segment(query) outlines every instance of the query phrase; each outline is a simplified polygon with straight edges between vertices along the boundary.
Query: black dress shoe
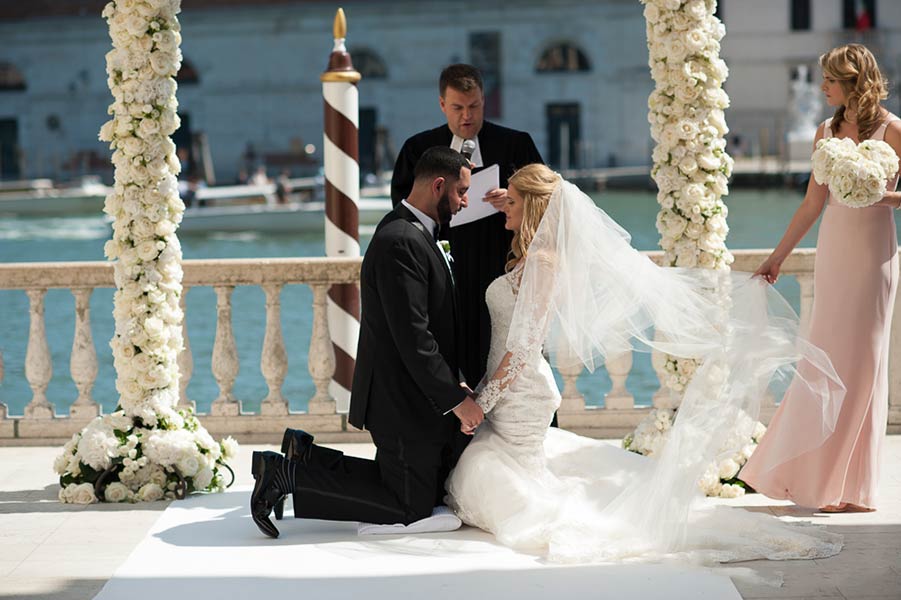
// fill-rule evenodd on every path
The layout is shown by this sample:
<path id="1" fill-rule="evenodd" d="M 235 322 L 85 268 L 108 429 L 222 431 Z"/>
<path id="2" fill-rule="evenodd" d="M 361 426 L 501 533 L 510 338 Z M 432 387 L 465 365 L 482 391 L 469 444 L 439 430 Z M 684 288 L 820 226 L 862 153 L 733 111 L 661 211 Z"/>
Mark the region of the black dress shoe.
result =
<path id="1" fill-rule="evenodd" d="M 281 450 L 286 459 L 298 461 L 302 464 L 307 464 L 309 460 L 314 438 L 312 435 L 301 430 L 287 428 L 284 434 L 281 446 Z M 284 509 L 284 497 L 273 507 L 276 520 L 282 520 Z"/>
<path id="2" fill-rule="evenodd" d="M 305 431 L 287 428 L 284 434 L 281 447 L 281 451 L 288 460 L 294 460 L 306 464 L 309 462 L 313 444 L 314 437 Z"/>
<path id="3" fill-rule="evenodd" d="M 276 476 L 277 470 L 281 468 L 284 458 L 276 452 L 262 452 L 254 451 L 252 457 L 252 473 L 255 483 L 251 498 L 251 514 L 254 522 L 263 533 L 275 539 L 279 536 L 279 532 L 269 519 L 269 515 L 275 506 L 283 502 L 286 494 L 277 487 Z"/>

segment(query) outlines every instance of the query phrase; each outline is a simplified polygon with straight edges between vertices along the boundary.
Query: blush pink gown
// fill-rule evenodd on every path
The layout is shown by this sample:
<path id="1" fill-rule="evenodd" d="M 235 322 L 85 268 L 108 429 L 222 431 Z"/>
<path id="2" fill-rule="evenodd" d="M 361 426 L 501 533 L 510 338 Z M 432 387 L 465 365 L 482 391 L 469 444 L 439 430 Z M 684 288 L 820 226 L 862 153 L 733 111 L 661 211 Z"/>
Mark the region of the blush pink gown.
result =
<path id="1" fill-rule="evenodd" d="M 814 272 L 815 288 L 809 335 L 810 341 L 827 353 L 847 390 L 834 433 L 818 448 L 786 461 L 780 460 L 779 453 L 796 442 L 789 438 L 820 435 L 807 429 L 795 410 L 789 417 L 783 409 L 792 402 L 792 389 L 787 392 L 761 443 L 740 474 L 740 478 L 758 491 L 772 498 L 788 499 L 801 506 L 820 507 L 845 503 L 874 509 L 888 415 L 888 364 L 890 329 L 899 273 L 894 209 L 886 206 L 851 208 L 838 203 L 830 194 L 820 225 Z M 888 123 L 898 118 L 892 114 L 869 138 L 882 141 Z M 832 135 L 830 117 L 825 123 L 825 138 Z M 898 175 L 888 182 L 888 190 L 896 189 Z"/>

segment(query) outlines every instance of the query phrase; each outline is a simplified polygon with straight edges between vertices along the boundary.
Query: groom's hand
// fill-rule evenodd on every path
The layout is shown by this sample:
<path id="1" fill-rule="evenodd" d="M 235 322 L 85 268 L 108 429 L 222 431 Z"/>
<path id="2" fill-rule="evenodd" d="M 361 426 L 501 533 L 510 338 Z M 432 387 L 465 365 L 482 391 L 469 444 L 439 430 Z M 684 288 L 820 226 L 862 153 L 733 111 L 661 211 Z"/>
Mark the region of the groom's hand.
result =
<path id="1" fill-rule="evenodd" d="M 474 401 L 471 397 L 466 397 L 458 406 L 453 409 L 453 413 L 457 416 L 461 423 L 461 431 L 468 435 L 472 435 L 484 419 L 484 414 L 481 409 Z"/>

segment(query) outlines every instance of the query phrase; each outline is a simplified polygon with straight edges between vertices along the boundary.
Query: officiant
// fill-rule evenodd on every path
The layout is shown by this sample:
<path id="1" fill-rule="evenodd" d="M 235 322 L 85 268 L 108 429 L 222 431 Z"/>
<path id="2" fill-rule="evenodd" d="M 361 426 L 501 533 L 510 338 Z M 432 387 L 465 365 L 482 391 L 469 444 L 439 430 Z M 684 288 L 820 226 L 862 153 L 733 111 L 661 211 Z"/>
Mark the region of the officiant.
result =
<path id="1" fill-rule="evenodd" d="M 499 211 L 505 204 L 507 181 L 514 171 L 526 165 L 543 161 L 529 133 L 506 128 L 484 120 L 484 97 L 482 76 L 474 66 L 454 63 L 443 70 L 439 80 L 439 105 L 448 122 L 436 128 L 418 133 L 406 140 L 396 160 L 391 185 L 392 202 L 395 206 L 408 196 L 412 187 L 414 166 L 424 150 L 440 144 L 460 151 L 466 139 L 476 143 L 470 160 L 476 167 L 488 167 L 497 163 L 499 168 L 498 187 L 483 198 L 469 198 L 470 203 L 489 202 Z M 485 299 L 485 291 L 491 282 L 504 273 L 513 234 L 505 229 L 505 216 L 501 211 L 497 213 L 463 225 L 443 228 L 439 238 L 449 240 L 460 311 L 460 342 L 457 347 L 464 349 L 460 361 L 465 380 L 472 386 L 477 385 L 484 375 L 490 344 L 490 319 Z"/>

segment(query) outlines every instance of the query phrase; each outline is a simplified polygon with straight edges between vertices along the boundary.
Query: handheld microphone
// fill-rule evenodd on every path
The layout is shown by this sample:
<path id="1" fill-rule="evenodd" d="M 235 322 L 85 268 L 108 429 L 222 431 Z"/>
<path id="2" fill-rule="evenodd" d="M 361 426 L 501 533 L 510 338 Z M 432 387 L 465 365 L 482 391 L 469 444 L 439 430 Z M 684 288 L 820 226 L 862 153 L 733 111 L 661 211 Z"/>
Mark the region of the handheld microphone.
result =
<path id="1" fill-rule="evenodd" d="M 468 161 L 472 162 L 472 156 L 475 150 L 476 146 L 475 142 L 472 140 L 465 140 L 461 147 L 461 153 Z"/>

